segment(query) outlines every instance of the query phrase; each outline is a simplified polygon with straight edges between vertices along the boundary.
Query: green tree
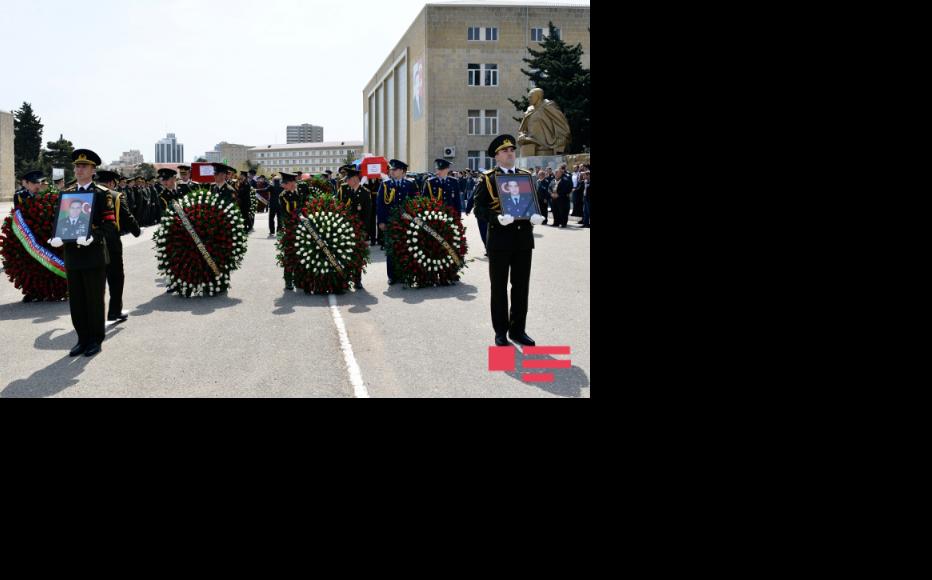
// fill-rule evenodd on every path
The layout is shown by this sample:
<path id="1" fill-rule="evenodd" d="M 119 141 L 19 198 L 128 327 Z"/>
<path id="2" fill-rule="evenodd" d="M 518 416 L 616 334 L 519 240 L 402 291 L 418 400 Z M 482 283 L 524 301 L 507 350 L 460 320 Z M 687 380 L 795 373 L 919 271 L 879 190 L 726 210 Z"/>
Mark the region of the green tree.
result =
<path id="1" fill-rule="evenodd" d="M 40 119 L 35 114 L 30 103 L 24 102 L 21 108 L 14 112 L 14 153 L 16 170 L 21 174 L 41 167 L 40 157 L 42 141 L 42 135 L 44 127 Z"/>
<path id="2" fill-rule="evenodd" d="M 350 165 L 354 163 L 356 161 L 354 153 L 351 150 L 347 155 L 345 159 L 343 161 L 342 165 Z"/>
<path id="3" fill-rule="evenodd" d="M 153 179 L 156 175 L 156 171 L 155 167 L 151 164 L 143 163 L 137 166 L 136 174 L 142 176 L 146 179 Z"/>
<path id="4" fill-rule="evenodd" d="M 47 150 L 42 152 L 42 168 L 46 175 L 51 176 L 53 168 L 61 168 L 65 170 L 65 177 L 66 183 L 70 182 L 74 177 L 72 158 L 74 147 L 71 141 L 65 139 L 60 135 L 59 140 L 47 143 Z"/>
<path id="5" fill-rule="evenodd" d="M 527 49 L 532 58 L 523 59 L 528 66 L 528 70 L 522 69 L 522 73 L 529 77 L 532 85 L 544 90 L 545 98 L 556 102 L 566 116 L 572 132 L 572 141 L 567 150 L 568 154 L 583 152 L 591 148 L 591 70 L 583 68 L 581 59 L 584 52 L 581 44 L 571 46 L 564 42 L 551 21 L 549 25 L 549 35 L 542 43 L 542 50 Z M 525 112 L 530 105 L 526 95 L 519 99 L 509 99 L 519 112 Z M 522 122 L 522 117 L 516 117 L 515 121 Z"/>

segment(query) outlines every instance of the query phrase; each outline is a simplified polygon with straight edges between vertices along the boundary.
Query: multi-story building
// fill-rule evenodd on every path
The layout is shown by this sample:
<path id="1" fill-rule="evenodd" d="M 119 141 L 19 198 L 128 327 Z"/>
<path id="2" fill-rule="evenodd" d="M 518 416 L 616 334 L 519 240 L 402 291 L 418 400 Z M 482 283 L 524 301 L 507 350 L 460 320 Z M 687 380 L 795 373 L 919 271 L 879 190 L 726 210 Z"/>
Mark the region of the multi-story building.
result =
<path id="1" fill-rule="evenodd" d="M 303 125 L 287 126 L 286 144 L 320 143 L 324 141 L 324 127 L 307 124 L 301 124 Z"/>
<path id="2" fill-rule="evenodd" d="M 176 134 L 169 133 L 166 138 L 159 141 L 155 146 L 155 163 L 184 163 L 184 145 L 177 142 Z"/>
<path id="3" fill-rule="evenodd" d="M 521 5 L 434 3 L 426 5 L 363 91 L 363 112 L 365 151 L 407 161 L 414 172 L 432 169 L 434 158 L 447 158 L 457 168 L 485 169 L 491 167 L 493 161 L 486 156 L 487 147 L 496 134 L 517 132 L 520 124 L 513 119 L 522 116 L 508 100 L 525 96 L 532 87 L 528 78 L 521 72 L 530 47 L 537 47 L 549 32 L 549 23 L 553 22 L 563 40 L 572 45 L 581 44 L 584 50 L 583 67 L 590 68 L 590 6 L 582 4 L 577 5 L 529 2 Z"/>
<path id="4" fill-rule="evenodd" d="M 250 149 L 248 157 L 250 162 L 259 165 L 263 171 L 271 173 L 283 171 L 289 172 L 298 171 L 309 173 L 321 173 L 327 170 L 335 172 L 348 160 L 353 161 L 362 157 L 364 144 L 360 141 L 337 142 L 311 143 L 261 146 Z"/>

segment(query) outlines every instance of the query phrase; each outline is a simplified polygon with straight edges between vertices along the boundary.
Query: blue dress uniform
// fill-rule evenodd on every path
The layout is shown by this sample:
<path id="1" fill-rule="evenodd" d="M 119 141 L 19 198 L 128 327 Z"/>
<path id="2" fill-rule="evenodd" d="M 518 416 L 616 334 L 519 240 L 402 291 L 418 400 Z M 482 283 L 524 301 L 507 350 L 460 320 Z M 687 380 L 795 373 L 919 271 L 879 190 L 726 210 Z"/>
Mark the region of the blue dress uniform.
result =
<path id="1" fill-rule="evenodd" d="M 419 194 L 416 184 L 412 180 L 406 179 L 397 180 L 389 179 L 383 182 L 379 190 L 377 201 L 378 224 L 388 224 L 392 212 L 395 208 L 403 206 L 408 197 L 415 196 Z M 389 285 L 393 285 L 395 281 L 394 261 L 388 257 L 386 261 L 389 280 Z M 398 160 L 391 160 L 389 164 L 392 169 L 407 171 L 408 165 Z"/>
<path id="2" fill-rule="evenodd" d="M 442 199 L 445 205 L 455 210 L 459 216 L 462 212 L 462 203 L 460 193 L 460 184 L 459 180 L 449 176 L 445 178 L 441 178 L 437 176 L 433 176 L 425 182 L 422 194 L 436 200 Z M 437 159 L 435 163 L 438 171 L 450 168 L 451 164 L 447 160 Z"/>
<path id="3" fill-rule="evenodd" d="M 19 209 L 24 200 L 36 197 L 26 188 L 21 188 L 14 193 L 14 209 Z M 22 179 L 31 183 L 40 184 L 45 181 L 42 171 L 32 171 L 23 175 Z"/>

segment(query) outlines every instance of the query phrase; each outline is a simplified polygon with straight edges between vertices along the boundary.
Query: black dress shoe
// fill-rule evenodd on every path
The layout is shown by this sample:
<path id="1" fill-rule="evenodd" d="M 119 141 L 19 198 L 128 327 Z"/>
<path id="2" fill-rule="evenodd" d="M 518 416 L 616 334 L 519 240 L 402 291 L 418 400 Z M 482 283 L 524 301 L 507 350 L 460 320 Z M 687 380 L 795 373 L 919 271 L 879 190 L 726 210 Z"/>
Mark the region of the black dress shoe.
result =
<path id="1" fill-rule="evenodd" d="M 87 348 L 84 354 L 87 357 L 92 357 L 100 353 L 102 349 L 100 344 L 93 344 Z"/>
<path id="2" fill-rule="evenodd" d="M 108 322 L 124 322 L 128 320 L 129 316 L 129 311 L 122 311 L 119 315 L 113 316 L 108 316 Z"/>
<path id="3" fill-rule="evenodd" d="M 523 346 L 532 347 L 536 346 L 536 342 L 532 339 L 525 333 L 521 333 L 520 335 L 513 334 L 509 334 L 509 337 L 515 342 Z"/>
<path id="4" fill-rule="evenodd" d="M 388 281 L 388 285 L 391 286 L 395 285 L 397 282 L 394 280 L 389 279 L 391 280 Z"/>
<path id="5" fill-rule="evenodd" d="M 69 357 L 76 357 L 84 354 L 88 347 L 82 344 L 77 344 L 69 353 Z"/>
<path id="6" fill-rule="evenodd" d="M 501 347 L 506 347 L 510 345 L 510 344 L 505 334 L 497 335 L 496 334 L 495 341 L 496 346 Z"/>

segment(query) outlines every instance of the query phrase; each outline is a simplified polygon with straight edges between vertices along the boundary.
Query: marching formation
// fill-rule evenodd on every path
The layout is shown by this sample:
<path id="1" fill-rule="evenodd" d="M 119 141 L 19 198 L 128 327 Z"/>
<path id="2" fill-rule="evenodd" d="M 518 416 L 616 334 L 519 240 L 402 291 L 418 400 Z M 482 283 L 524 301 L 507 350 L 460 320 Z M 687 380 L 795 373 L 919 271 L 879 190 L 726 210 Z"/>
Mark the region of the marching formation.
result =
<path id="1" fill-rule="evenodd" d="M 159 274 L 165 279 L 168 293 L 182 299 L 219 296 L 230 291 L 233 273 L 241 268 L 258 212 L 268 211 L 270 236 L 274 237 L 285 290 L 321 295 L 363 290 L 362 276 L 371 262 L 370 247 L 378 244 L 385 250 L 388 284 L 420 288 L 456 285 L 467 263 L 468 251 L 461 180 L 450 176 L 451 163 L 437 159 L 434 174 L 420 186 L 408 176 L 408 164 L 391 159 L 388 174 L 367 180 L 355 164 L 341 167 L 338 179 L 319 179 L 283 172 L 269 183 L 221 163 L 211 164 L 213 184 L 196 183 L 191 177 L 191 166 L 159 170 L 157 181 L 99 170 L 100 156 L 85 148 L 73 153 L 75 182 L 48 186 L 41 172 L 27 172 L 0 233 L 0 253 L 7 276 L 23 294 L 23 303 L 68 300 L 78 341 L 70 356 L 93 356 L 101 352 L 107 323 L 125 322 L 129 316 L 122 303 L 124 280 L 122 236 L 140 236 L 144 227 L 157 227 L 153 239 Z M 487 228 L 483 233 L 489 261 L 491 289 L 491 314 L 497 345 L 535 345 L 525 329 L 535 227 L 544 223 L 530 173 L 516 168 L 516 139 L 504 134 L 493 141 L 488 152 L 498 166 L 482 175 L 470 198 L 469 208 Z M 110 304 L 104 302 L 109 286 Z"/>

